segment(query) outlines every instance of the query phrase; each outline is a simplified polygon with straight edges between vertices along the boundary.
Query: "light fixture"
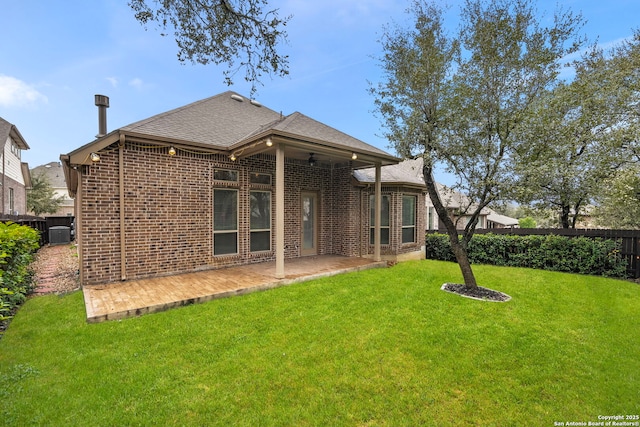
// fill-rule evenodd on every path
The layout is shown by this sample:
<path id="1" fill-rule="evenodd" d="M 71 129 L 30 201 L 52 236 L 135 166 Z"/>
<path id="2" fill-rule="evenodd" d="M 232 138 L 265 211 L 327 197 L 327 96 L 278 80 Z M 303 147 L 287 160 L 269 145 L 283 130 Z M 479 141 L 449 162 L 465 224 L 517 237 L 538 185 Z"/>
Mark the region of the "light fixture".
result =
<path id="1" fill-rule="evenodd" d="M 358 157 L 356 153 L 355 152 L 351 154 L 353 155 L 351 156 L 352 160 L 356 160 Z"/>
<path id="2" fill-rule="evenodd" d="M 266 145 L 269 147 L 271 147 L 273 144 L 272 140 L 270 139 L 272 138 L 268 138 L 266 141 Z"/>
<path id="3" fill-rule="evenodd" d="M 168 151 L 168 154 L 171 156 L 175 156 L 176 154 L 176 149 L 172 146 L 171 146 Z"/>
<path id="4" fill-rule="evenodd" d="M 310 158 L 309 156 L 308 162 L 310 166 L 315 166 L 317 162 L 317 161 L 314 157 L 314 153 L 310 153 Z"/>
<path id="5" fill-rule="evenodd" d="M 236 159 L 236 158 L 235 154 L 231 154 L 229 157 L 231 161 L 235 161 Z"/>
<path id="6" fill-rule="evenodd" d="M 95 163 L 100 161 L 100 157 L 98 153 L 93 152 L 93 153 L 90 154 L 90 157 L 91 161 Z"/>

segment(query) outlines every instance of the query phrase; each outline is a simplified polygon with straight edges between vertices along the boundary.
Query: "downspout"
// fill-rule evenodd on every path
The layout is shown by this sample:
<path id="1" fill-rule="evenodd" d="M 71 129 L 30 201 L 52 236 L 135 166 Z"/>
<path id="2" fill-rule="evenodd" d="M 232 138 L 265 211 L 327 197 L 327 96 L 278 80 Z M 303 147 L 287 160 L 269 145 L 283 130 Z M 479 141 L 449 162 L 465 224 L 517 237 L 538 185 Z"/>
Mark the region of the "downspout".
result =
<path id="1" fill-rule="evenodd" d="M 125 226 L 125 206 L 124 183 L 124 153 L 123 153 L 125 141 L 125 136 L 121 132 L 118 151 L 119 157 L 119 186 L 120 224 L 120 233 L 121 277 L 122 281 L 126 280 L 126 246 L 125 241 L 126 237 Z"/>

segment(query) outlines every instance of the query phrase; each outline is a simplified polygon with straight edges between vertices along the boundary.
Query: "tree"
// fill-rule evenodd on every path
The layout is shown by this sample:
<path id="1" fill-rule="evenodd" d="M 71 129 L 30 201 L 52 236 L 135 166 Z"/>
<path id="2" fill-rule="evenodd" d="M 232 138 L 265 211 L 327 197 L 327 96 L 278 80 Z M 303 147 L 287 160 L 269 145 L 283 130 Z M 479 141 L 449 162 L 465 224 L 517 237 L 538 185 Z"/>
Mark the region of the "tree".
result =
<path id="1" fill-rule="evenodd" d="M 614 176 L 602 183 L 602 188 L 607 190 L 602 192 L 596 199 L 599 203 L 594 212 L 597 223 L 601 226 L 617 229 L 640 229 L 640 167 L 636 164 L 622 169 Z"/>
<path id="2" fill-rule="evenodd" d="M 32 212 L 38 216 L 45 213 L 55 213 L 65 197 L 61 196 L 55 197 L 53 188 L 52 188 L 45 174 L 43 173 L 32 177 L 32 185 L 31 189 L 27 190 L 27 210 Z"/>
<path id="3" fill-rule="evenodd" d="M 409 11 L 415 18 L 414 30 L 386 29 L 382 41 L 385 54 L 381 61 L 386 80 L 370 90 L 376 98 L 376 110 L 383 118 L 387 136 L 402 156 L 423 156 L 425 183 L 435 208 L 446 227 L 454 254 L 459 265 L 467 288 L 478 288 L 468 259 L 467 246 L 473 235 L 483 208 L 495 201 L 513 194 L 512 158 L 517 142 L 515 130 L 534 101 L 554 84 L 559 68 L 559 59 L 578 49 L 582 42 L 574 37 L 582 21 L 580 17 L 558 11 L 552 28 L 539 27 L 529 0 L 467 0 L 461 11 L 461 29 L 457 38 L 449 38 L 443 30 L 443 11 L 435 3 L 429 4 L 415 0 Z M 439 161 L 458 177 L 455 189 L 467 194 L 469 202 L 464 213 L 471 219 L 459 231 L 441 201 L 433 177 L 433 166 Z"/>
<path id="4" fill-rule="evenodd" d="M 626 87 L 632 70 L 621 66 L 629 58 L 623 53 L 607 58 L 603 51 L 594 47 L 580 60 L 575 62 L 576 76 L 571 82 L 559 85 L 555 90 L 540 98 L 525 121 L 525 125 L 520 127 L 522 144 L 518 153 L 519 159 L 516 171 L 522 183 L 518 197 L 519 202 L 529 204 L 538 209 L 555 209 L 563 228 L 574 228 L 584 209 L 601 190 L 602 182 L 615 174 L 616 170 L 631 159 L 629 149 L 635 142 L 635 137 L 638 133 L 636 111 L 638 88 Z"/>
<path id="5" fill-rule="evenodd" d="M 252 94 L 256 89 L 256 83 L 260 83 L 264 74 L 284 76 L 288 75 L 288 56 L 278 53 L 278 43 L 286 41 L 287 35 L 283 28 L 292 17 L 279 18 L 277 9 L 263 13 L 263 7 L 267 4 L 267 0 L 130 0 L 129 5 L 135 13 L 135 18 L 145 26 L 153 21 L 160 27 L 162 36 L 166 35 L 165 31 L 172 29 L 179 48 L 178 58 L 180 62 L 188 61 L 205 65 L 211 63 L 218 65 L 226 63 L 228 68 L 224 73 L 226 84 L 231 85 L 235 75 L 241 68 L 245 68 L 245 80 L 252 83 Z"/>
<path id="6" fill-rule="evenodd" d="M 521 228 L 536 228 L 537 224 L 534 218 L 527 216 L 529 217 L 523 217 L 518 220 L 520 229 Z"/>

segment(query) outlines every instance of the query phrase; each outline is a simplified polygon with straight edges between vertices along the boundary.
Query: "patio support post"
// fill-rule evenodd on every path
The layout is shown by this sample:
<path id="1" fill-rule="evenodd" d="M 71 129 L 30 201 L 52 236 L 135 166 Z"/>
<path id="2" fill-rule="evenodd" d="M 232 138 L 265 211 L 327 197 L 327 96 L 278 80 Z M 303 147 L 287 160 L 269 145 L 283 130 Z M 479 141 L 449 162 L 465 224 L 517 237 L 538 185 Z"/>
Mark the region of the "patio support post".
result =
<path id="1" fill-rule="evenodd" d="M 277 279 L 281 279 L 285 278 L 284 263 L 284 229 L 285 225 L 284 214 L 285 210 L 284 179 L 285 158 L 284 153 L 284 148 L 282 144 L 278 144 L 276 150 L 276 214 L 275 216 L 276 220 L 275 224 L 276 232 L 275 246 L 276 252 L 276 269 L 275 276 Z"/>
<path id="2" fill-rule="evenodd" d="M 377 262 L 381 261 L 381 249 L 380 245 L 381 239 L 381 205 L 382 207 L 381 198 L 381 163 L 377 162 L 375 166 L 375 217 L 374 240 L 374 260 Z"/>

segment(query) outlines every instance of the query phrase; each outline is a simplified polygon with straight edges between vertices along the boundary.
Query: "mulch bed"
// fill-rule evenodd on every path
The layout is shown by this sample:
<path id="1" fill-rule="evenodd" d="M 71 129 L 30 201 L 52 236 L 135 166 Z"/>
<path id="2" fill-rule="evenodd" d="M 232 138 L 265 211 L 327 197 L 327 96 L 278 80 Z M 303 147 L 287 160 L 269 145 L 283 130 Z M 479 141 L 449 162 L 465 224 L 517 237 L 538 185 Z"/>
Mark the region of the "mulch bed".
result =
<path id="1" fill-rule="evenodd" d="M 510 296 L 501 292 L 481 287 L 469 288 L 462 284 L 445 283 L 441 288 L 442 290 L 465 297 L 483 301 L 498 302 L 506 302 L 510 300 Z"/>

